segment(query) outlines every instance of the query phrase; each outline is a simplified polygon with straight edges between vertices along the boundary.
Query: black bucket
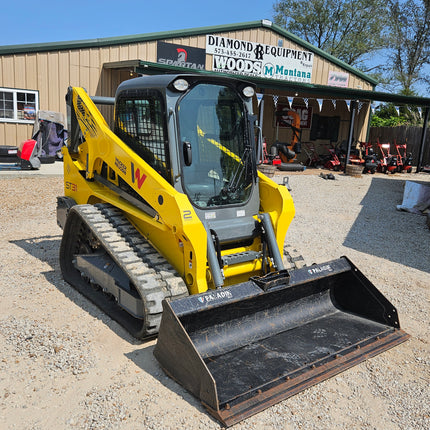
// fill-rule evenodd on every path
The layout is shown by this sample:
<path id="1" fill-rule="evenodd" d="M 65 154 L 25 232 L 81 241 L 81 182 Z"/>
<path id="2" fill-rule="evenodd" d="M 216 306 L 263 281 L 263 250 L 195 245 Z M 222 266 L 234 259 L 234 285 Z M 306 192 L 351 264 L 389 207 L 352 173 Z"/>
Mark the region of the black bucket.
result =
<path id="1" fill-rule="evenodd" d="M 230 426 L 274 404 L 404 341 L 409 337 L 400 327 L 396 310 L 376 288 L 345 256 L 337 260 L 293 271 L 283 282 L 277 281 L 266 290 L 253 281 L 169 302 L 165 301 L 159 335 L 154 354 L 165 372 L 201 400 L 211 413 L 225 425 Z"/>

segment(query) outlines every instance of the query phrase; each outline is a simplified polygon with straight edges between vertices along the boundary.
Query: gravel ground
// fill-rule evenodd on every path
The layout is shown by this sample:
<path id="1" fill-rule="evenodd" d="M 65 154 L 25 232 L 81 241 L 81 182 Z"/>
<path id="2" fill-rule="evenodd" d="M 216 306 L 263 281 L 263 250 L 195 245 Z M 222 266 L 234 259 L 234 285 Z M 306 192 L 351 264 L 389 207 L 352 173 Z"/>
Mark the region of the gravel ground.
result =
<path id="1" fill-rule="evenodd" d="M 56 196 L 62 194 L 62 177 L 0 177 L 0 290 L 1 302 L 0 325 L 0 429 L 217 429 L 221 426 L 205 412 L 197 400 L 163 374 L 153 356 L 155 341 L 143 344 L 135 341 L 119 326 L 62 280 L 59 268 L 58 253 L 62 233 L 56 224 Z M 395 207 L 402 202 L 404 180 L 422 181 L 430 185 L 430 174 L 375 175 L 356 178 L 336 174 L 336 180 L 323 180 L 317 171 L 308 171 L 304 174 L 289 174 L 291 190 L 296 206 L 296 216 L 287 235 L 287 241 L 301 252 L 308 263 L 321 263 L 346 254 L 398 309 L 402 328 L 413 336 L 407 342 L 270 408 L 233 427 L 237 429 L 430 429 L 430 293 L 430 232 L 423 216 L 396 211 Z"/>

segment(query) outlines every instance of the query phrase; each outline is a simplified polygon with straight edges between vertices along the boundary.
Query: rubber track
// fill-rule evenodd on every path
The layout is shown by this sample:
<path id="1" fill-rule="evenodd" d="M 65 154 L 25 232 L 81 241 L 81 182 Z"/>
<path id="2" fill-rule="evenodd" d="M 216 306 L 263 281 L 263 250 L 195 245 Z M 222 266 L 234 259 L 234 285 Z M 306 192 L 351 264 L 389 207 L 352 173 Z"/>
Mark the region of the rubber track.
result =
<path id="1" fill-rule="evenodd" d="M 144 333 L 138 337 L 146 337 L 153 336 L 158 333 L 162 312 L 162 300 L 166 298 L 171 300 L 188 295 L 188 290 L 184 282 L 167 260 L 163 257 L 147 242 L 127 219 L 120 210 L 108 204 L 98 204 L 94 205 L 77 205 L 73 207 L 103 247 L 120 268 L 124 271 L 137 290 L 142 299 L 145 313 L 145 322 Z"/>

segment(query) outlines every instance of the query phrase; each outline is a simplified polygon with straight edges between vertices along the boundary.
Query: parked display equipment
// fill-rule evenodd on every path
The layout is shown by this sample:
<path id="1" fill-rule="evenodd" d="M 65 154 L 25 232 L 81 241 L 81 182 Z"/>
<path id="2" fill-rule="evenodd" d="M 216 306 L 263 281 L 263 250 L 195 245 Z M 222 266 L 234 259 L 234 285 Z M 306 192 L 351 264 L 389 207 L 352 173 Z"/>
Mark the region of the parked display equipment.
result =
<path id="1" fill-rule="evenodd" d="M 115 98 L 115 128 L 111 130 L 91 99 L 82 88 L 70 88 L 67 95 L 69 134 L 68 146 L 63 149 L 65 196 L 59 197 L 57 219 L 64 230 L 60 250 L 60 265 L 65 280 L 96 303 L 140 340 L 159 335 L 154 353 L 164 371 L 194 394 L 218 420 L 229 426 L 350 367 L 406 340 L 408 336 L 400 327 L 396 309 L 346 257 L 309 267 L 295 268 L 283 251 L 285 235 L 294 215 L 293 201 L 286 187 L 277 184 L 257 170 L 257 153 L 254 134 L 255 117 L 252 113 L 253 86 L 240 80 L 204 75 L 142 76 L 125 82 L 118 87 Z"/>

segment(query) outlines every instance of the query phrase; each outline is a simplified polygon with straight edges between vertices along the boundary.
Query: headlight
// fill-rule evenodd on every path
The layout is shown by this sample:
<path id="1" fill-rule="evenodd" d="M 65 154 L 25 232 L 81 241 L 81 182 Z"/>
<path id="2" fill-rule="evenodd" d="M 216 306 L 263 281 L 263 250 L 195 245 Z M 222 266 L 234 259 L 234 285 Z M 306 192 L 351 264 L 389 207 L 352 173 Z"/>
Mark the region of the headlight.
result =
<path id="1" fill-rule="evenodd" d="M 242 91 L 244 96 L 248 98 L 250 98 L 254 96 L 255 92 L 254 88 L 250 86 L 245 86 Z"/>
<path id="2" fill-rule="evenodd" d="M 185 91 L 189 88 L 189 84 L 185 79 L 181 78 L 177 79 L 173 82 L 173 87 L 178 91 L 184 92 Z"/>

